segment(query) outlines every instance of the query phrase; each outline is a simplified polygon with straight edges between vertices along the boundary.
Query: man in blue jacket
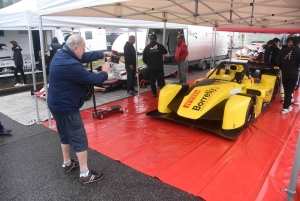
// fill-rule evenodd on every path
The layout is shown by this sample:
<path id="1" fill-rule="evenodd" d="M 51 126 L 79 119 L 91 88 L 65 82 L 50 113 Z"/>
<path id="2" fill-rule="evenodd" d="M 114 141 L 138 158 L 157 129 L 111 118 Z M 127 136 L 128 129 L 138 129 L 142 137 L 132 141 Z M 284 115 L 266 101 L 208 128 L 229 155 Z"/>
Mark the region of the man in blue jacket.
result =
<path id="1" fill-rule="evenodd" d="M 100 180 L 103 176 L 103 172 L 98 172 L 88 169 L 87 162 L 87 153 L 88 143 L 85 130 L 79 111 L 84 102 L 87 89 L 87 85 L 96 85 L 101 84 L 108 78 L 109 66 L 106 64 L 102 66 L 102 71 L 98 74 L 93 74 L 84 69 L 82 64 L 100 59 L 106 54 L 105 56 L 112 56 L 111 52 L 107 53 L 99 52 L 89 52 L 85 53 L 85 40 L 79 35 L 75 34 L 69 37 L 62 49 L 55 54 L 51 64 L 49 75 L 49 94 L 47 100 L 48 106 L 56 122 L 58 133 L 60 137 L 63 157 L 64 162 L 62 166 L 65 172 L 69 172 L 80 164 L 80 183 L 85 184 Z M 70 147 L 75 152 L 78 158 L 79 162 L 70 158 Z"/>

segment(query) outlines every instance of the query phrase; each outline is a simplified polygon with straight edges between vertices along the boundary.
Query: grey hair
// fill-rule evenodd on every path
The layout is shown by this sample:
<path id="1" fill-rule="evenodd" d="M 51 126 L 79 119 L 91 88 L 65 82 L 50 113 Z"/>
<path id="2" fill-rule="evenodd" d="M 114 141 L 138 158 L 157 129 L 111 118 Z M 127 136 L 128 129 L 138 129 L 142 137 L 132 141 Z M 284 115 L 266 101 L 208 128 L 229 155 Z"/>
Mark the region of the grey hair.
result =
<path id="1" fill-rule="evenodd" d="M 129 36 L 129 40 L 135 39 L 135 37 L 136 36 L 133 35 Z"/>
<path id="2" fill-rule="evenodd" d="M 83 37 L 77 34 L 73 34 L 67 39 L 66 44 L 71 50 L 74 46 L 80 46 L 82 43 L 84 39 L 82 38 Z"/>

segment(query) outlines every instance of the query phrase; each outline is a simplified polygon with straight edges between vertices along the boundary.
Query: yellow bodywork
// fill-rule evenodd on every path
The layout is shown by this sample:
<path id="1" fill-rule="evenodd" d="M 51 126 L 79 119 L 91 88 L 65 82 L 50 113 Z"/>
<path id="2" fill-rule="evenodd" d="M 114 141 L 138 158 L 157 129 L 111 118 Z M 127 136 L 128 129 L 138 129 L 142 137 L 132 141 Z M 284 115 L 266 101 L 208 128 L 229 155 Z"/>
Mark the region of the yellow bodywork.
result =
<path id="1" fill-rule="evenodd" d="M 172 111 L 168 108 L 168 105 L 173 99 L 175 97 L 182 87 L 181 85 L 173 84 L 168 84 L 164 86 L 160 93 L 160 96 L 158 104 L 158 111 L 162 113 L 168 113 Z"/>
<path id="2" fill-rule="evenodd" d="M 176 112 L 179 116 L 194 120 L 199 119 L 222 101 L 227 100 L 224 111 L 222 129 L 226 130 L 238 128 L 245 124 L 245 118 L 249 104 L 252 99 L 255 104 L 253 110 L 253 115 L 255 119 L 261 112 L 263 103 L 271 101 L 277 76 L 272 75 L 262 74 L 261 81 L 259 84 L 254 83 L 254 78 L 250 78 L 246 75 L 240 77 L 241 82 L 235 81 L 237 72 L 243 75 L 244 68 L 243 65 L 233 65 L 228 65 L 226 69 L 212 70 L 207 73 L 206 78 L 202 78 L 195 80 L 195 84 L 190 86 L 181 92 L 182 94 L 173 105 L 171 110 L 169 105 L 181 90 L 183 90 L 183 85 L 179 84 L 168 84 L 161 90 L 158 105 L 158 112 L 166 114 L 164 113 Z"/>
<path id="3" fill-rule="evenodd" d="M 234 95 L 228 100 L 225 106 L 224 113 L 224 115 L 222 125 L 222 129 L 226 130 L 230 130 L 242 127 L 245 123 L 246 119 L 246 116 L 249 104 L 251 100 L 251 98 L 249 97 L 238 95 Z"/>
<path id="4" fill-rule="evenodd" d="M 175 83 L 165 85 L 159 94 L 158 109 L 147 113 L 150 116 L 168 119 L 194 126 L 208 130 L 228 139 L 235 139 L 244 128 L 254 119 L 260 115 L 262 111 L 274 98 L 274 87 L 278 87 L 277 79 L 277 75 L 265 74 L 261 75 L 260 83 L 255 83 L 253 78 L 249 77 L 249 67 L 245 64 L 232 62 L 228 63 L 223 62 L 215 70 L 211 70 L 206 74 L 206 78 L 196 79 L 193 85 Z"/>

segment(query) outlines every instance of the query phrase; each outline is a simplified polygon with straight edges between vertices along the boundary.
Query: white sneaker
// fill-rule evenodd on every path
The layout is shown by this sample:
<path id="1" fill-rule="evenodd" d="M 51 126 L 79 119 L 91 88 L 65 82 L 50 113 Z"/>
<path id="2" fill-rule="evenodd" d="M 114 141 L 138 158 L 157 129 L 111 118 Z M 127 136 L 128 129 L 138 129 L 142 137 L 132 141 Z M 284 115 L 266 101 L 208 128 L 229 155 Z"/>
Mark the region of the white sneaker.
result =
<path id="1" fill-rule="evenodd" d="M 21 86 L 26 86 L 28 84 L 23 84 L 25 83 L 21 84 Z"/>
<path id="2" fill-rule="evenodd" d="M 13 86 L 22 86 L 20 85 L 22 84 L 18 83 Z"/>
<path id="3" fill-rule="evenodd" d="M 299 105 L 299 103 L 297 101 L 293 100 L 290 102 L 295 105 Z"/>
<path id="4" fill-rule="evenodd" d="M 289 106 L 288 110 L 291 111 L 293 110 L 293 107 L 291 106 Z"/>
<path id="5" fill-rule="evenodd" d="M 290 112 L 290 110 L 288 109 L 282 109 L 282 114 L 286 114 Z"/>

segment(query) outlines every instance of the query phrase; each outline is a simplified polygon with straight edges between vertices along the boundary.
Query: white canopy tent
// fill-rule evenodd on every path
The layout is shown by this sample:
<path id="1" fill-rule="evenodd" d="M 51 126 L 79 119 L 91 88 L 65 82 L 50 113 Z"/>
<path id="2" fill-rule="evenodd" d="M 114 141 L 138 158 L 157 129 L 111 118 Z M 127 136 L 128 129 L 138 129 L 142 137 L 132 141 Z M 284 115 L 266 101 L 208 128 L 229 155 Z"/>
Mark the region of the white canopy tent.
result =
<path id="1" fill-rule="evenodd" d="M 278 27 L 288 29 L 299 29 L 300 21 L 300 4 L 299 0 L 262 0 L 258 1 L 252 0 L 241 0 L 237 1 L 229 0 L 155 0 L 151 1 L 147 0 L 61 0 L 37 0 L 38 12 L 44 19 L 49 19 L 48 17 L 53 16 L 60 17 L 64 19 L 71 16 L 76 17 L 96 17 L 115 18 L 118 20 L 124 19 L 139 20 L 146 20 L 160 22 L 164 22 L 164 30 L 166 26 L 166 22 L 205 26 L 210 26 L 214 27 L 214 35 L 217 27 L 263 27 L 263 28 Z M 266 13 L 266 8 L 272 8 L 272 13 Z M 40 31 L 42 26 L 42 18 L 40 18 Z"/>
<path id="2" fill-rule="evenodd" d="M 67 16 L 63 17 L 53 16 L 47 16 L 43 18 L 43 30 L 54 30 L 57 28 L 81 28 L 88 27 L 93 28 L 116 27 L 143 28 L 164 28 L 164 24 L 156 22 L 150 21 L 143 21 L 141 20 L 137 21 L 125 19 L 104 18 L 94 17 L 83 17 Z M 31 61 L 34 61 L 33 57 L 34 53 L 33 52 L 32 37 L 30 29 L 39 28 L 39 18 L 37 10 L 37 0 L 23 0 L 19 2 L 7 7 L 0 9 L 0 30 L 28 30 Z M 168 23 L 167 27 L 171 29 L 180 29 L 188 27 L 182 24 Z M 36 96 L 35 99 L 37 115 L 37 122 L 40 123 L 38 104 Z M 36 89 L 35 72 L 32 70 L 34 91 Z M 47 84 L 45 70 L 44 71 L 44 84 Z M 30 62 L 32 63 L 32 68 L 34 70 L 34 62 Z M 43 38 L 41 39 L 41 47 L 42 45 Z M 51 117 L 49 112 L 48 119 Z M 111 2 L 110 0 L 105 2 Z M 84 1 L 84 5 L 87 5 Z M 44 47 L 40 48 L 43 49 Z"/>
<path id="3" fill-rule="evenodd" d="M 300 25 L 300 0 L 241 0 L 186 0 L 155 0 L 151 1 L 145 0 L 83 0 L 37 0 L 38 4 L 38 14 L 45 16 L 71 16 L 94 17 L 100 17 L 118 18 L 140 20 L 148 20 L 161 22 L 165 20 L 169 22 L 194 25 L 205 26 L 232 27 L 254 27 L 271 28 L 294 29 L 299 29 Z"/>

